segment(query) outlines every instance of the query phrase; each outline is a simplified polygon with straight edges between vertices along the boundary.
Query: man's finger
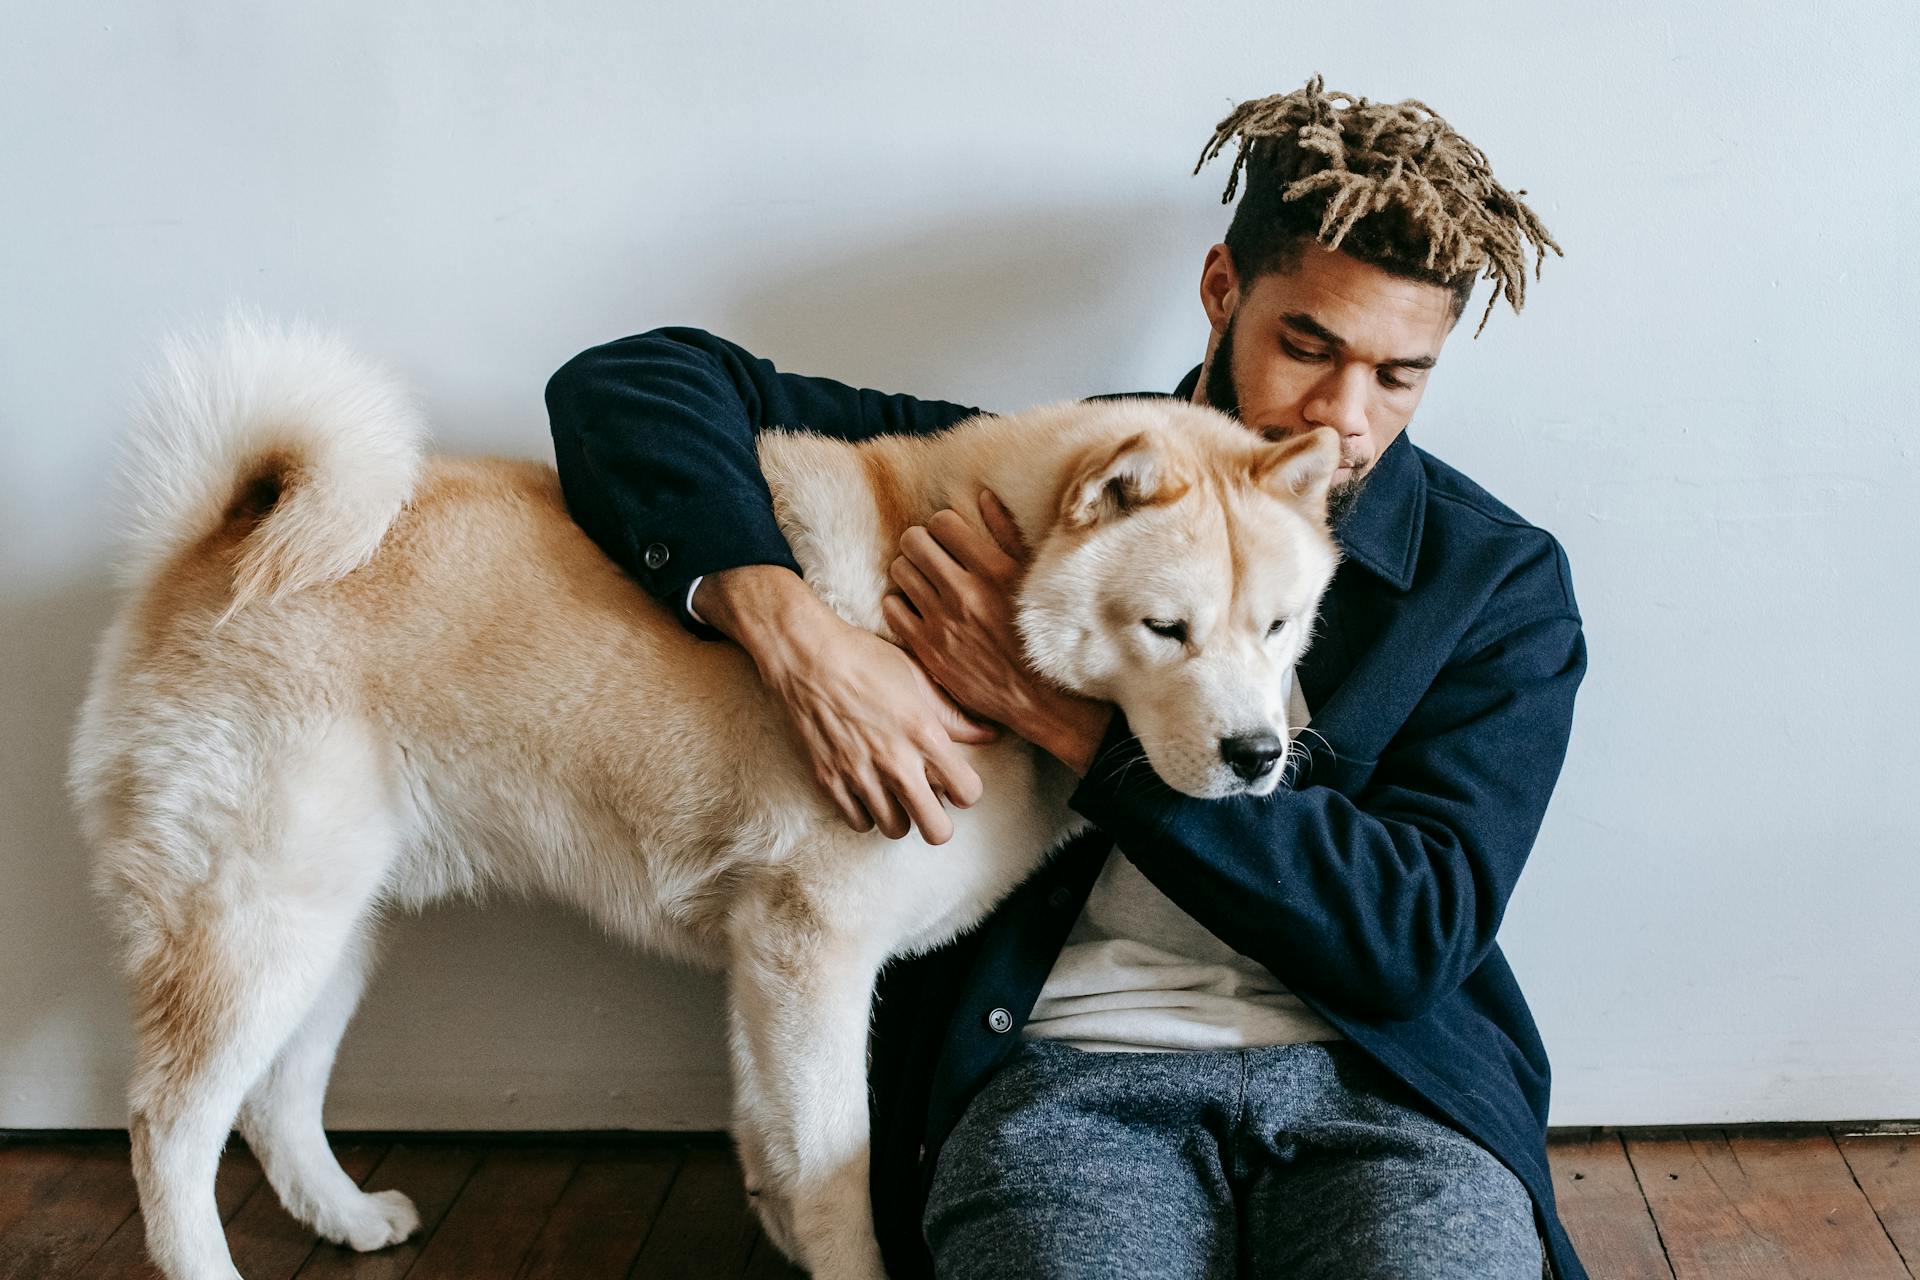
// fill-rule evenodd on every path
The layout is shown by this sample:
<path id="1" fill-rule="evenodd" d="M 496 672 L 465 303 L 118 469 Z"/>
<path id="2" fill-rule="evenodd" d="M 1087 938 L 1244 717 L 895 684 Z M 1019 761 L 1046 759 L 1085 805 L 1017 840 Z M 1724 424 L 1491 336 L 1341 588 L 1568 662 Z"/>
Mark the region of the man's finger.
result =
<path id="1" fill-rule="evenodd" d="M 911 654 L 917 657 L 921 644 L 921 628 L 925 622 L 898 594 L 890 593 L 882 598 L 882 611 L 883 619 L 899 639 L 905 643 Z"/>
<path id="2" fill-rule="evenodd" d="M 938 544 L 962 567 L 972 573 L 994 578 L 1003 577 L 1015 564 L 1003 550 L 950 509 L 943 509 L 930 518 L 927 528 Z"/>
<path id="3" fill-rule="evenodd" d="M 893 784 L 914 825 L 929 844 L 944 844 L 952 835 L 951 821 L 930 787 L 922 767 L 920 778 L 916 779 L 900 777 Z"/>
<path id="4" fill-rule="evenodd" d="M 837 777 L 821 784 L 823 791 L 853 831 L 863 834 L 872 830 L 874 826 L 873 820 L 863 804 L 851 794 L 842 781 Z"/>
<path id="5" fill-rule="evenodd" d="M 975 745 L 997 741 L 1000 736 L 1000 728 L 992 723 L 973 718 L 943 694 L 943 702 L 937 707 L 936 714 L 940 725 L 950 740 Z"/>
<path id="6" fill-rule="evenodd" d="M 925 696 L 931 701 L 938 726 L 954 741 L 977 744 L 995 741 L 1000 737 L 999 727 L 988 721 L 980 720 L 959 704 L 925 669 L 921 664 L 914 661 L 915 672 Z"/>
<path id="7" fill-rule="evenodd" d="M 1029 555 L 1023 536 L 1011 513 L 991 490 L 982 490 L 978 502 L 985 526 L 1000 548 L 1011 560 L 1024 565 Z"/>
<path id="8" fill-rule="evenodd" d="M 954 805 L 961 808 L 970 807 L 980 799 L 984 787 L 976 771 L 949 746 L 934 753 L 929 759 L 930 778 Z"/>
<path id="9" fill-rule="evenodd" d="M 900 839 L 911 829 L 907 815 L 895 798 L 874 773 L 866 770 L 856 778 L 855 793 L 873 816 L 879 830 L 890 839 Z"/>
<path id="10" fill-rule="evenodd" d="M 940 542 L 935 539 L 927 527 L 916 525 L 907 529 L 903 534 L 900 543 L 900 551 L 943 592 L 957 584 L 964 571 L 960 565 Z"/>
<path id="11" fill-rule="evenodd" d="M 903 556 L 896 556 L 889 566 L 889 576 L 912 604 L 916 612 L 923 617 L 938 606 L 938 593 L 935 587 L 912 561 Z"/>

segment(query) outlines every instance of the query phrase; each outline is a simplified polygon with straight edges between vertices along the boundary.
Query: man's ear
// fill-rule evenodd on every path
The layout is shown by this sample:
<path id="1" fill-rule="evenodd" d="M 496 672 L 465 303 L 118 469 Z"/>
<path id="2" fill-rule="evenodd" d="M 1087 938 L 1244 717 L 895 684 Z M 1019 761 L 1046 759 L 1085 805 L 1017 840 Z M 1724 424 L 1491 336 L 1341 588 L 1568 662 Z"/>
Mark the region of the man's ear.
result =
<path id="1" fill-rule="evenodd" d="M 1114 446 L 1089 450 L 1080 462 L 1062 495 L 1061 522 L 1069 528 L 1083 528 L 1179 497 L 1187 484 L 1169 474 L 1165 459 L 1146 432 L 1138 432 Z"/>
<path id="2" fill-rule="evenodd" d="M 1331 427 L 1322 427 L 1272 443 L 1256 454 L 1252 469 L 1253 481 L 1280 496 L 1302 499 L 1314 504 L 1325 503 L 1333 474 L 1338 468 L 1340 453 L 1338 433 Z"/>
<path id="3" fill-rule="evenodd" d="M 1209 249 L 1204 261 L 1200 285 L 1200 297 L 1210 327 L 1216 338 L 1221 335 L 1241 300 L 1241 283 L 1230 252 L 1224 243 L 1217 243 Z"/>

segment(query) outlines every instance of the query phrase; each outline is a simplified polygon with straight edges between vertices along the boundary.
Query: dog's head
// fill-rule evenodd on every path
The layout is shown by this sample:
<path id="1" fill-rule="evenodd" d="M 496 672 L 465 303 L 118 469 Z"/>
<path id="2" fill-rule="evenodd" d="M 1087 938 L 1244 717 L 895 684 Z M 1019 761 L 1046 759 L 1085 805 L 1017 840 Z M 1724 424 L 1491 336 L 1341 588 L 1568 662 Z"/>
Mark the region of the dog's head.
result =
<path id="1" fill-rule="evenodd" d="M 1038 543 L 1019 594 L 1017 619 L 1030 663 L 1061 686 L 1119 704 L 1156 772 L 1174 789 L 1200 798 L 1269 794 L 1280 784 L 1291 730 L 1286 707 L 1291 670 L 1307 646 L 1321 598 L 1340 558 L 1327 522 L 1325 499 L 1340 455 L 1336 433 L 1326 427 L 1275 443 L 1213 410 L 1184 405 L 1145 407 L 1136 402 L 1125 411 L 1140 416 L 1140 430 L 1086 450 L 1068 470 L 1053 526 Z"/>

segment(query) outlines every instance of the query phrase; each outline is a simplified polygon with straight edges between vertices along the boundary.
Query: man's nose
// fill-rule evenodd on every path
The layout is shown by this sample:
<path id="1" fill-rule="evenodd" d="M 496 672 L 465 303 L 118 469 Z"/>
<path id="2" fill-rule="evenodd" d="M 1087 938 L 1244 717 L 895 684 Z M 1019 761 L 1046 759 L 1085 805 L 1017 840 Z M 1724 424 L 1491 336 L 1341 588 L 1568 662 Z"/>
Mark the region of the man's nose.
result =
<path id="1" fill-rule="evenodd" d="M 1331 426 L 1344 437 L 1365 435 L 1368 429 L 1367 410 L 1368 391 L 1366 383 L 1367 370 L 1360 367 L 1332 369 L 1318 386 L 1305 408 L 1305 419 L 1310 426 Z"/>
<path id="2" fill-rule="evenodd" d="M 1270 731 L 1222 738 L 1220 748 L 1223 759 L 1237 775 L 1247 782 L 1253 782 L 1266 774 L 1283 753 L 1283 746 L 1278 736 Z"/>

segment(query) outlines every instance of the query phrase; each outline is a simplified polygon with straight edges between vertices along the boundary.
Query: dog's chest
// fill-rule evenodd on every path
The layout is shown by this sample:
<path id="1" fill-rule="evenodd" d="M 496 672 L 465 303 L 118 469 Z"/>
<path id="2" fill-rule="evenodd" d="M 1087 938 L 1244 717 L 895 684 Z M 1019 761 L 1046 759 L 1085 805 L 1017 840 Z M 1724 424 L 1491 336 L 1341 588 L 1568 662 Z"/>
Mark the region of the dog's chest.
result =
<path id="1" fill-rule="evenodd" d="M 897 551 L 884 526 L 874 485 L 858 451 L 844 442 L 804 434 L 766 432 L 759 442 L 761 464 L 773 495 L 776 519 L 808 584 L 842 618 L 853 625 L 891 637 L 881 617 L 880 604 L 889 586 L 885 568 Z"/>

